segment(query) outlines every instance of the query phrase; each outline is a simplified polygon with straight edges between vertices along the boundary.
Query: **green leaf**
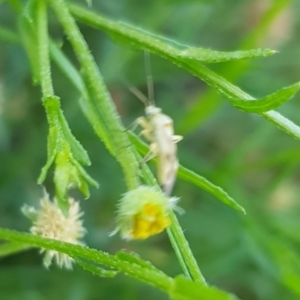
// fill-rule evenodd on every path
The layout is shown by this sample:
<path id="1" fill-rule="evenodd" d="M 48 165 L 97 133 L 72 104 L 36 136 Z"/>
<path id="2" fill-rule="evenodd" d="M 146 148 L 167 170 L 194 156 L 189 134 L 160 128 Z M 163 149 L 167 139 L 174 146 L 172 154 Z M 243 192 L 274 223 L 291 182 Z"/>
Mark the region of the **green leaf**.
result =
<path id="1" fill-rule="evenodd" d="M 66 120 L 61 109 L 57 112 L 63 135 L 68 142 L 70 146 L 72 154 L 73 154 L 75 159 L 79 161 L 81 164 L 89 166 L 91 163 L 88 155 L 87 152 L 80 143 L 74 136 L 72 133 Z"/>
<path id="2" fill-rule="evenodd" d="M 58 47 L 56 43 L 50 40 L 50 44 L 49 45 L 51 58 L 53 59 L 64 74 L 72 83 L 82 95 L 86 95 L 86 93 L 85 86 L 81 77 L 79 73 L 75 68 L 70 61 L 64 54 L 60 48 Z"/>
<path id="3" fill-rule="evenodd" d="M 62 110 L 60 104 L 60 98 L 56 96 L 51 96 L 44 99 L 43 102 L 45 107 L 50 128 L 53 127 L 58 128 L 59 132 L 59 138 L 66 140 L 70 146 L 71 151 L 74 156 L 81 164 L 86 165 L 90 165 L 91 163 L 88 155 L 86 151 L 76 138 L 73 135 L 65 118 Z"/>
<path id="4" fill-rule="evenodd" d="M 82 167 L 80 164 L 91 164 L 87 153 L 80 143 L 76 139 L 71 132 L 67 122 L 60 107 L 60 98 L 53 96 L 45 98 L 43 102 L 46 110 L 49 125 L 48 148 L 48 158 L 46 164 L 43 168 L 40 176 L 37 182 L 42 183 L 45 179 L 47 172 L 55 159 L 56 165 L 54 175 L 54 180 L 58 199 L 63 200 L 65 199 L 67 192 L 70 187 L 78 187 L 87 199 L 89 196 L 89 188 L 87 182 L 92 185 L 98 187 L 97 182 L 92 179 Z"/>
<path id="5" fill-rule="evenodd" d="M 124 250 L 122 251 L 118 251 L 115 256 L 118 258 L 119 258 L 124 261 L 126 261 L 130 263 L 139 265 L 140 266 L 149 270 L 155 271 L 160 273 L 161 271 L 154 266 L 151 262 L 141 259 L 139 255 L 137 253 L 125 251 Z"/>
<path id="6" fill-rule="evenodd" d="M 300 295 L 300 262 L 299 255 L 295 255 L 298 251 L 292 244 L 288 244 L 273 238 L 274 239 L 268 239 L 268 246 L 270 249 L 274 260 L 279 270 L 279 275 L 282 283 L 289 289 L 299 297 Z"/>
<path id="7" fill-rule="evenodd" d="M 300 83 L 296 83 L 296 84 L 283 88 L 279 90 L 274 93 L 263 98 L 252 100 L 234 99 L 230 99 L 231 104 L 236 107 L 244 111 L 249 112 L 253 112 L 260 113 L 268 111 L 274 109 L 278 107 L 291 98 L 297 93 L 300 87 Z"/>
<path id="8" fill-rule="evenodd" d="M 36 22 L 35 18 L 32 13 L 33 11 L 32 6 L 35 1 L 29 1 L 24 10 L 20 18 L 18 23 L 18 27 L 23 44 L 29 59 L 30 65 L 32 72 L 33 84 L 40 84 L 40 72 L 39 61 L 37 58 L 38 48 L 37 33 L 35 29 L 34 22 Z"/>
<path id="9" fill-rule="evenodd" d="M 136 264 L 132 264 L 125 260 L 125 261 L 110 254 L 99 250 L 92 249 L 88 247 L 63 242 L 56 240 L 45 238 L 27 233 L 23 233 L 7 229 L 0 228 L 0 240 L 12 241 L 36 247 L 42 248 L 46 250 L 54 250 L 68 255 L 74 258 L 78 258 L 90 261 L 119 271 L 126 275 L 155 286 L 157 288 L 165 292 L 170 290 L 172 283 L 172 278 L 169 277 L 161 272 L 156 272 L 152 270 L 147 270 Z"/>
<path id="10" fill-rule="evenodd" d="M 200 283 L 189 280 L 181 276 L 177 276 L 174 280 L 174 284 L 173 288 L 170 292 L 170 297 L 174 300 L 231 300 L 237 300 L 239 299 L 235 296 L 213 287 L 208 287 Z"/>
<path id="11" fill-rule="evenodd" d="M 0 247 L 0 257 L 3 257 L 11 255 L 27 250 L 31 248 L 31 246 L 24 244 L 22 244 L 14 242 L 7 242 L 9 243 L 1 244 Z"/>
<path id="12" fill-rule="evenodd" d="M 188 59 L 183 59 L 180 55 L 182 49 L 180 50 L 170 43 L 166 43 L 163 38 L 155 38 L 153 34 L 147 34 L 147 32 L 132 26 L 126 26 L 122 23 L 112 21 L 97 14 L 72 4 L 69 7 L 74 16 L 83 22 L 93 27 L 104 31 L 110 34 L 119 34 L 125 39 L 127 38 L 129 43 L 135 45 L 140 45 L 140 47 L 158 55 L 166 59 L 180 67 L 207 83 L 208 85 L 213 87 L 217 92 L 228 100 L 234 99 L 249 100 L 255 100 L 254 98 L 212 71 L 199 63 Z M 296 125 L 291 121 L 282 116 L 278 113 L 273 111 L 269 111 L 264 113 L 258 113 L 263 117 L 274 124 L 279 128 L 300 141 L 300 127 Z"/>
<path id="13" fill-rule="evenodd" d="M 99 185 L 98 182 L 93 179 L 85 170 L 76 160 L 72 160 L 72 161 L 74 165 L 75 166 L 76 166 L 78 173 L 83 179 L 91 185 L 97 187 L 98 189 Z"/>
<path id="14" fill-rule="evenodd" d="M 231 197 L 220 187 L 215 185 L 209 181 L 205 178 L 182 166 L 180 166 L 178 172 L 178 177 L 199 187 L 205 190 L 227 205 L 233 208 L 242 211 L 245 215 L 245 209 L 241 206 Z"/>
<path id="15" fill-rule="evenodd" d="M 249 59 L 269 56 L 278 52 L 270 49 L 256 49 L 240 51 L 226 52 L 216 51 L 208 49 L 194 47 L 190 47 L 186 49 L 179 52 L 179 57 L 184 59 L 193 60 L 206 63 L 213 63 L 226 62 L 236 60 L 245 59 Z"/>
<path id="16" fill-rule="evenodd" d="M 283 116 L 279 113 L 273 110 L 259 114 L 268 120 L 280 129 L 296 139 L 296 140 L 300 141 L 300 127 L 298 126 L 290 120 Z"/>
<path id="17" fill-rule="evenodd" d="M 44 181 L 47 175 L 47 173 L 49 169 L 54 161 L 57 153 L 58 147 L 58 136 L 59 136 L 58 132 L 58 128 L 51 126 L 50 126 L 49 130 L 47 146 L 47 159 L 46 163 L 43 168 L 42 167 L 41 173 L 38 178 L 38 184 L 42 184 Z"/>
<path id="18" fill-rule="evenodd" d="M 117 271 L 107 270 L 104 269 L 94 265 L 90 263 L 87 263 L 78 258 L 74 258 L 74 259 L 78 265 L 79 264 L 83 269 L 88 271 L 97 276 L 104 278 L 111 278 L 117 275 L 118 272 Z"/>
<path id="19" fill-rule="evenodd" d="M 56 165 L 54 175 L 54 182 L 55 184 L 57 197 L 61 200 L 66 199 L 67 191 L 72 188 L 78 188 L 84 195 L 87 199 L 90 196 L 88 183 L 97 187 L 98 187 L 98 183 L 91 178 L 79 163 L 73 156 L 70 150 L 70 146 L 68 142 L 64 140 L 61 144 L 61 147 L 56 157 Z"/>
<path id="20" fill-rule="evenodd" d="M 78 178 L 77 174 L 76 169 L 69 160 L 70 156 L 70 150 L 67 143 L 63 142 L 63 148 L 58 151 L 55 162 L 56 162 L 54 174 L 54 180 L 56 196 L 61 202 L 65 201 L 67 197 L 67 192 L 70 187 L 78 186 Z"/>
<path id="21" fill-rule="evenodd" d="M 233 208 L 241 211 L 245 214 L 245 209 L 241 206 L 220 187 L 215 185 L 203 177 L 184 167 L 180 165 L 178 171 L 178 177 L 199 187 L 205 190 L 227 205 Z M 130 138 L 133 143 L 141 154 L 145 154 L 148 152 L 148 148 L 145 143 L 144 143 L 134 134 L 130 131 Z"/>

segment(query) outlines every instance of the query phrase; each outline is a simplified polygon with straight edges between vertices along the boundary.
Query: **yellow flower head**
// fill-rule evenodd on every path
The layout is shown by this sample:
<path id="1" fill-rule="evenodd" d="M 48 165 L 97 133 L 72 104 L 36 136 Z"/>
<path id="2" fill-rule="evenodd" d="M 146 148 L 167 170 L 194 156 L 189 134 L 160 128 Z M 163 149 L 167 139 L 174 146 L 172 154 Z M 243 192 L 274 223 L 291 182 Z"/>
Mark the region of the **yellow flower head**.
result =
<path id="1" fill-rule="evenodd" d="M 48 194 L 45 193 L 44 197 L 40 201 L 40 209 L 36 211 L 33 207 L 25 208 L 29 214 L 33 217 L 33 225 L 30 230 L 33 234 L 48 238 L 54 239 L 75 244 L 81 244 L 79 239 L 84 236 L 86 231 L 84 227 L 81 218 L 83 214 L 80 210 L 79 203 L 73 199 L 69 197 L 69 211 L 65 216 L 58 206 L 56 200 L 52 202 L 49 198 Z M 44 250 L 43 248 L 42 252 L 45 252 L 44 263 L 46 267 L 50 266 L 53 259 L 54 259 L 58 266 L 70 269 L 72 268 L 73 259 L 66 254 L 51 250 Z"/>
<path id="2" fill-rule="evenodd" d="M 177 198 L 170 198 L 154 188 L 146 186 L 139 186 L 139 187 L 124 194 L 118 205 L 117 227 L 116 231 L 120 231 L 122 238 L 129 239 L 145 239 L 161 232 L 170 225 L 169 214 L 170 210 L 174 208 Z"/>

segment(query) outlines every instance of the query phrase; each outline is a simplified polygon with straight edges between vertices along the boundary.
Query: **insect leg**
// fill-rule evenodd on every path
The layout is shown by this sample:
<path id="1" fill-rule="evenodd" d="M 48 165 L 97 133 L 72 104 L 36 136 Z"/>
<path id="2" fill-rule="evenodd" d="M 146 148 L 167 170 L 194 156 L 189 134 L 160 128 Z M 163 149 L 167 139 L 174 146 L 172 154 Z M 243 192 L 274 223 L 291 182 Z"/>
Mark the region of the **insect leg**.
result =
<path id="1" fill-rule="evenodd" d="M 183 138 L 183 136 L 177 135 L 173 135 L 172 138 L 173 143 L 177 143 L 181 141 Z"/>
<path id="2" fill-rule="evenodd" d="M 158 151 L 157 146 L 155 143 L 151 143 L 150 146 L 150 148 L 147 154 L 145 155 L 140 163 L 140 168 L 141 166 L 141 165 L 152 159 L 157 156 L 158 153 L 156 152 Z"/>

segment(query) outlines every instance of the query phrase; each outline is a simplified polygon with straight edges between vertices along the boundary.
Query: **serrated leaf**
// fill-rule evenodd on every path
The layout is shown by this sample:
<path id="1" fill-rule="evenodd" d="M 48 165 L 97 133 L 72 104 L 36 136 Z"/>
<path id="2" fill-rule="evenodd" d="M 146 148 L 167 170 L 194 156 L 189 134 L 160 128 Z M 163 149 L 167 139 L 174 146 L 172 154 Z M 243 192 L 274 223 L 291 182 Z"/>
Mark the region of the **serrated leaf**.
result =
<path id="1" fill-rule="evenodd" d="M 80 143 L 74 136 L 71 131 L 69 126 L 63 114 L 62 110 L 59 110 L 58 113 L 59 120 L 61 125 L 62 132 L 69 144 L 73 155 L 74 155 L 74 158 L 84 165 L 90 165 L 91 163 L 88 155 L 87 152 Z"/>
<path id="2" fill-rule="evenodd" d="M 106 270 L 90 263 L 87 263 L 77 258 L 73 258 L 76 262 L 78 264 L 85 270 L 86 270 L 92 273 L 93 274 L 103 278 L 111 278 L 117 275 L 118 271 Z"/>
<path id="3" fill-rule="evenodd" d="M 103 17 L 98 14 L 91 12 L 76 5 L 69 5 L 72 14 L 79 20 L 93 27 L 104 31 L 108 33 L 116 33 L 122 35 L 133 43 L 140 44 L 143 49 L 146 49 L 166 59 L 207 83 L 210 86 L 214 87 L 219 94 L 225 97 L 229 100 L 233 98 L 238 99 L 250 100 L 254 98 L 252 97 L 240 89 L 223 78 L 199 63 L 196 64 L 192 61 L 187 59 L 183 59 L 177 56 L 179 49 L 170 43 L 166 43 L 163 39 L 154 38 L 153 36 L 142 33 L 133 28 L 124 28 L 123 24 L 119 22 L 115 22 L 109 19 Z M 300 127 L 295 124 L 278 113 L 274 111 L 269 111 L 264 113 L 260 113 L 260 115 L 277 126 L 279 128 L 295 138 L 295 139 L 300 140 Z"/>
<path id="4" fill-rule="evenodd" d="M 171 299 L 176 300 L 233 300 L 237 300 L 239 299 L 235 296 L 213 287 L 209 287 L 202 284 L 198 282 L 191 281 L 181 276 L 179 276 L 174 279 L 174 284 L 173 288 L 170 293 Z"/>
<path id="5" fill-rule="evenodd" d="M 296 84 L 283 88 L 279 90 L 274 93 L 263 98 L 252 100 L 233 99 L 229 99 L 232 105 L 244 111 L 248 112 L 261 113 L 274 109 L 278 107 L 291 98 L 297 93 L 300 87 L 300 83 L 296 83 Z"/>
<path id="6" fill-rule="evenodd" d="M 85 170 L 76 160 L 72 159 L 72 162 L 77 169 L 79 175 L 83 178 L 91 185 L 96 187 L 97 189 L 99 186 L 98 182 L 93 179 Z"/>
<path id="7" fill-rule="evenodd" d="M 190 47 L 186 49 L 179 52 L 179 57 L 184 59 L 193 60 L 206 63 L 215 63 L 231 61 L 243 59 L 251 59 L 260 57 L 264 57 L 272 55 L 276 53 L 276 51 L 269 49 L 255 49 L 239 51 L 228 52 L 216 51 L 208 49 L 194 47 Z"/>
<path id="8" fill-rule="evenodd" d="M 219 186 L 215 185 L 209 181 L 205 178 L 186 168 L 182 166 L 179 166 L 178 173 L 178 177 L 199 187 L 205 190 L 227 205 L 233 208 L 243 212 L 245 215 L 245 209 L 241 206 Z"/>

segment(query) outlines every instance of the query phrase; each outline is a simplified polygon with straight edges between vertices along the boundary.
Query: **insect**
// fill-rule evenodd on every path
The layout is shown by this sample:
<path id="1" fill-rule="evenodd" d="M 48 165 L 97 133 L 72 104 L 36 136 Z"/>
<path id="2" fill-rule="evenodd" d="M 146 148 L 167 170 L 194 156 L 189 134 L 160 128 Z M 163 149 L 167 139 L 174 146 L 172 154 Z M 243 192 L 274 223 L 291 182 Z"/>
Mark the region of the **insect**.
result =
<path id="1" fill-rule="evenodd" d="M 150 59 L 149 52 L 145 52 L 145 58 L 147 78 L 148 94 L 148 98 L 142 94 L 139 90 L 131 87 L 130 91 L 145 104 L 145 117 L 140 117 L 134 122 L 134 127 L 138 126 L 142 127 L 141 135 L 150 143 L 150 147 L 149 151 L 144 158 L 143 162 L 148 161 L 157 156 L 157 173 L 158 181 L 164 192 L 168 195 L 171 193 L 175 182 L 178 168 L 177 149 L 176 143 L 182 140 L 183 137 L 178 135 L 174 135 L 173 120 L 168 116 L 162 113 L 162 109 L 154 105 L 154 95 L 153 82 L 150 67 Z"/>

